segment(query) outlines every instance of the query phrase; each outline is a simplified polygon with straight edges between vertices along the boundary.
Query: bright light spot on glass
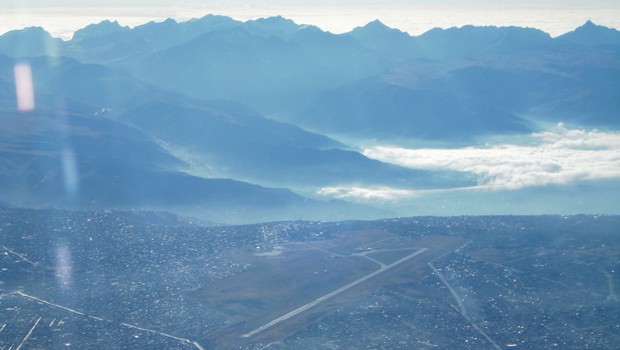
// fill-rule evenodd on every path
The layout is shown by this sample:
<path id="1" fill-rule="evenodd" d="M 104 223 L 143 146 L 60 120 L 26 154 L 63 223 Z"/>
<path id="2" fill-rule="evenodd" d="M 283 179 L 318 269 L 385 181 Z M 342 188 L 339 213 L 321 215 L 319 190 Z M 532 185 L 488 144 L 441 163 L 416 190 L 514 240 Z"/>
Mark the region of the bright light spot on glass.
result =
<path id="1" fill-rule="evenodd" d="M 66 192 L 70 195 L 77 193 L 79 184 L 78 179 L 78 171 L 76 162 L 75 155 L 70 149 L 64 149 L 62 156 L 62 162 L 63 176 L 65 188 Z"/>
<path id="2" fill-rule="evenodd" d="M 67 245 L 62 245 L 56 249 L 55 264 L 55 274 L 59 284 L 62 289 L 70 289 L 72 284 L 72 264 L 71 253 Z"/>
<path id="3" fill-rule="evenodd" d="M 14 69 L 16 90 L 17 103 L 18 111 L 30 111 L 34 110 L 35 106 L 34 90 L 32 77 L 32 73 L 30 65 L 26 64 L 17 64 Z"/>

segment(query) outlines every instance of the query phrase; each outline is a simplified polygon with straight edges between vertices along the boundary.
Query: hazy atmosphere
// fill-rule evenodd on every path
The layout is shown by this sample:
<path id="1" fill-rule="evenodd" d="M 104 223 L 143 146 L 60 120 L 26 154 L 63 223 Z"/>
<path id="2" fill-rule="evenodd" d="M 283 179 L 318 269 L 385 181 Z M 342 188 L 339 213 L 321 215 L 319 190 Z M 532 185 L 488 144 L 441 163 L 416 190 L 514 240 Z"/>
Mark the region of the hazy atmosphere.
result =
<path id="1" fill-rule="evenodd" d="M 143 164 L 134 164 L 134 156 L 98 164 L 113 154 L 89 154 L 89 144 L 98 142 L 96 137 L 63 143 L 60 151 L 62 196 L 49 198 L 50 192 L 25 196 L 8 185 L 4 198 L 19 205 L 32 205 L 48 199 L 62 206 L 74 206 L 87 200 L 96 205 L 130 206 L 143 202 L 154 208 L 208 215 L 196 202 L 203 200 L 199 191 L 162 193 L 158 184 L 164 182 L 191 189 L 203 180 L 220 189 L 213 181 L 229 181 L 226 186 L 244 186 L 245 197 L 227 199 L 233 210 L 217 219 L 256 221 L 316 213 L 320 218 L 336 213 L 337 218 L 400 215 L 618 213 L 620 205 L 609 190 L 620 186 L 620 143 L 616 71 L 619 7 L 613 2 L 526 1 L 513 4 L 478 1 L 464 5 L 457 1 L 385 2 L 322 1 L 208 2 L 139 1 L 81 2 L 15 1 L 2 3 L 1 26 L 12 31 L 0 37 L 0 53 L 14 58 L 47 55 L 55 59 L 16 63 L 14 67 L 15 91 L 18 112 L 61 107 L 76 114 L 104 116 L 105 123 L 93 127 L 102 132 L 117 124 L 139 129 L 149 141 L 147 160 L 188 178 L 156 178 L 144 188 L 126 187 L 135 171 L 147 171 Z M 239 203 L 247 203 L 257 185 L 291 192 L 272 193 L 245 209 L 261 211 L 258 217 L 237 213 Z M 97 183 L 120 170 L 130 177 L 113 184 L 129 191 L 119 197 L 106 196 Z M 272 195 L 278 198 L 271 214 L 263 213 L 262 202 Z M 311 211 L 287 203 L 313 199 Z M 75 115 L 49 123 L 81 123 Z M 332 201 L 339 210 L 320 208 L 320 201 Z M 67 136 L 52 128 L 49 135 Z M 14 116 L 19 126 L 28 120 Z M 129 149 L 143 141 L 130 140 Z M 103 173 L 98 166 L 113 167 Z M 4 123 L 7 131 L 16 126 Z M 86 160 L 97 156 L 96 164 Z M 34 25 L 40 28 L 17 29 Z"/>
<path id="2" fill-rule="evenodd" d="M 300 24 L 312 24 L 334 33 L 342 33 L 376 19 L 416 36 L 434 27 L 445 28 L 469 24 L 505 26 L 512 25 L 538 28 L 556 36 L 569 31 L 588 20 L 611 27 L 620 28 L 620 4 L 614 0 L 574 1 L 467 1 L 448 0 L 438 1 L 281 1 L 174 1 L 170 0 L 150 1 L 129 0 L 121 1 L 23 0 L 9 0 L 0 2 L 0 33 L 33 25 L 42 26 L 55 36 L 69 39 L 76 29 L 106 19 L 117 20 L 124 25 L 135 26 L 152 20 L 159 21 L 170 18 L 182 21 L 202 16 L 209 13 L 229 16 L 241 20 L 281 15 Z"/>
<path id="3" fill-rule="evenodd" d="M 614 1 L 307 1 L 186 1 L 158 0 L 0 1 L 0 349 L 72 349 L 295 350 L 389 349 L 393 350 L 620 349 L 620 34 L 620 2 Z"/>

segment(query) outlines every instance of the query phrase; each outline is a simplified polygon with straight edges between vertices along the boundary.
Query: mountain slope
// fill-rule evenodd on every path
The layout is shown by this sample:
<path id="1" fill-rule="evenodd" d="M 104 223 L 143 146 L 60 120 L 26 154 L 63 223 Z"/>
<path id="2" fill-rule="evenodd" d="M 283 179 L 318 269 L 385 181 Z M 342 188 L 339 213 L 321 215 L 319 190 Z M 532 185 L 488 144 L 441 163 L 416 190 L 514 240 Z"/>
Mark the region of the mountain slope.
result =
<path id="1" fill-rule="evenodd" d="M 378 20 L 375 20 L 362 27 L 357 27 L 345 35 L 355 38 L 358 42 L 382 55 L 393 58 L 391 59 L 407 60 L 415 57 L 420 51 L 415 39 L 408 34 L 396 29 L 390 28 Z"/>
<path id="2" fill-rule="evenodd" d="M 620 31 L 595 24 L 591 21 L 587 21 L 586 23 L 572 31 L 564 34 L 556 38 L 556 41 L 564 45 L 594 46 L 609 45 L 613 45 L 617 46 L 620 45 Z"/>
<path id="3" fill-rule="evenodd" d="M 238 26 L 242 24 L 228 17 L 208 15 L 201 18 L 179 23 L 171 19 L 161 22 L 151 22 L 131 28 L 120 26 L 117 22 L 104 21 L 86 27 L 77 31 L 65 47 L 64 54 L 72 56 L 86 62 L 105 63 L 118 65 L 124 62 L 131 62 L 154 53 L 183 43 L 210 31 Z"/>
<path id="4" fill-rule="evenodd" d="M 509 112 L 500 109 L 484 100 L 478 100 L 457 89 L 456 90 L 445 84 L 433 88 L 425 87 L 409 87 L 391 82 L 385 76 L 371 78 L 324 92 L 299 115 L 298 122 L 313 130 L 353 135 L 360 137 L 377 137 L 382 139 L 403 138 L 416 138 L 461 140 L 485 134 L 524 132 L 529 130 L 524 120 Z"/>
<path id="5" fill-rule="evenodd" d="M 442 174 L 410 170 L 368 159 L 357 152 L 343 149 L 341 145 L 325 137 L 310 133 L 287 124 L 278 123 L 247 112 L 242 112 L 211 103 L 195 104 L 180 104 L 174 101 L 157 100 L 127 111 L 114 117 L 139 128 L 165 142 L 194 164 L 205 164 L 201 167 L 196 165 L 196 172 L 207 171 L 270 186 L 285 186 L 304 189 L 321 186 L 349 183 L 365 183 L 391 185 L 409 185 L 417 187 L 433 187 L 441 185 L 455 186 L 470 183 L 466 179 L 450 176 L 446 178 Z"/>
<path id="6" fill-rule="evenodd" d="M 290 39 L 301 46 L 311 60 L 325 67 L 344 73 L 348 80 L 354 80 L 372 75 L 377 74 L 394 65 L 393 59 L 382 54 L 375 52 L 362 44 L 352 37 L 343 35 L 337 35 L 323 31 L 317 27 L 309 26 L 297 30 L 299 31 Z"/>
<path id="7" fill-rule="evenodd" d="M 136 130 L 106 119 L 68 114 L 22 113 L 4 111 L 0 129 L 0 200 L 19 206 L 74 208 L 137 208 L 166 210 L 179 213 L 187 213 L 219 222 L 248 222 L 266 220 L 306 218 L 313 219 L 329 219 L 348 217 L 357 212 L 372 215 L 366 208 L 341 202 L 322 202 L 309 200 L 284 189 L 272 189 L 228 179 L 207 179 L 191 176 L 177 171 L 185 165 L 150 141 L 148 137 Z"/>
<path id="8" fill-rule="evenodd" d="M 82 114 L 103 116 L 135 126 L 155 138 L 165 142 L 189 160 L 198 160 L 210 170 L 209 176 L 224 176 L 274 186 L 290 186 L 294 188 L 356 182 L 391 184 L 409 183 L 431 187 L 444 182 L 439 175 L 403 169 L 371 160 L 353 151 L 343 150 L 345 146 L 324 136 L 311 133 L 292 125 L 270 120 L 247 108 L 232 102 L 195 100 L 163 91 L 104 66 L 92 64 L 83 64 L 71 59 L 56 60 L 51 64 L 44 58 L 30 60 L 34 78 L 37 84 L 36 98 L 39 109 L 57 110 L 62 109 Z M 10 69 L 0 75 L 10 79 Z M 203 174 L 205 169 L 193 169 Z M 14 100 L 14 96 L 7 96 L 8 100 Z"/>
<path id="9" fill-rule="evenodd" d="M 458 28 L 454 27 L 446 29 L 436 28 L 414 38 L 419 50 L 418 57 L 431 58 L 446 60 L 451 60 L 461 58 L 479 58 L 490 55 L 519 53 L 548 48 L 553 39 L 546 33 L 538 29 L 517 27 L 503 27 L 487 26 L 481 27 L 468 25 Z"/>
<path id="10" fill-rule="evenodd" d="M 27 57 L 45 55 L 58 55 L 64 44 L 62 40 L 57 38 L 53 38 L 47 31 L 40 27 L 29 27 L 21 30 L 16 30 L 10 31 L 0 36 L 0 54 L 12 57 Z"/>
<path id="11" fill-rule="evenodd" d="M 193 97 L 207 99 L 225 99 L 238 101 L 248 105 L 264 113 L 281 113 L 287 110 L 296 109 L 307 100 L 307 95 L 324 87 L 344 81 L 343 73 L 317 64 L 294 42 L 285 41 L 275 36 L 266 38 L 255 35 L 242 28 L 234 28 L 215 32 L 211 32 L 178 46 L 159 52 L 132 66 L 126 68 L 141 78 L 164 88 L 182 93 Z"/>

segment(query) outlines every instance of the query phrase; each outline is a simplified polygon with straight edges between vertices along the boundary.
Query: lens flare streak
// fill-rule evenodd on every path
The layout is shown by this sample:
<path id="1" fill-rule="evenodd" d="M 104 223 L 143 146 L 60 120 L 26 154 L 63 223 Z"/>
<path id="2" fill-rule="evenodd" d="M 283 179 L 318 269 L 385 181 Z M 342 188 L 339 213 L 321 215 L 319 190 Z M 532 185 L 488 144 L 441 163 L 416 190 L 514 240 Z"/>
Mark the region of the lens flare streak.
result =
<path id="1" fill-rule="evenodd" d="M 61 245 L 56 249 L 55 260 L 55 275 L 61 289 L 66 290 L 70 289 L 72 285 L 73 279 L 73 264 L 71 254 L 69 247 L 65 245 Z"/>
<path id="2" fill-rule="evenodd" d="M 30 65 L 26 64 L 19 64 L 14 67 L 14 71 L 16 91 L 17 106 L 18 110 L 23 112 L 35 110 L 35 103 L 34 86 L 32 76 L 32 71 Z"/>

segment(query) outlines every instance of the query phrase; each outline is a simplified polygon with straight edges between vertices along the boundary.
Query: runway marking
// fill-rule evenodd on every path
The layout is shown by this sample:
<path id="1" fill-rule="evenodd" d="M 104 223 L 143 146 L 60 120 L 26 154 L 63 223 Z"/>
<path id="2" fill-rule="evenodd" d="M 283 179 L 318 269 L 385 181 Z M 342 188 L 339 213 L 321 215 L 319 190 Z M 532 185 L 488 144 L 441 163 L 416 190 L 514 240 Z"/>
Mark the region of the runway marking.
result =
<path id="1" fill-rule="evenodd" d="M 35 323 L 22 341 L 19 345 L 15 350 L 20 350 L 27 340 L 31 335 L 38 324 L 42 318 L 43 317 L 39 317 Z"/>
<path id="2" fill-rule="evenodd" d="M 374 250 L 356 253 L 351 254 L 351 256 L 360 256 L 366 258 L 366 259 L 378 264 L 382 267 L 386 266 L 386 264 L 378 260 L 368 256 L 368 254 L 387 252 L 401 251 L 412 250 L 416 250 L 416 248 L 398 248 L 396 249 L 384 249 Z"/>
<path id="3" fill-rule="evenodd" d="M 98 321 L 106 322 L 110 322 L 114 323 L 114 321 L 107 320 L 96 316 L 86 314 L 82 312 L 60 305 L 51 302 L 34 296 L 29 295 L 20 291 L 15 292 L 24 297 L 46 304 L 55 307 L 63 309 L 76 314 L 94 319 Z M 131 328 L 140 330 L 146 332 L 157 334 L 180 341 L 192 344 L 196 346 L 199 350 L 205 350 L 197 342 L 184 338 L 179 337 L 165 333 L 131 324 L 121 322 L 120 325 Z"/>
<path id="4" fill-rule="evenodd" d="M 466 254 L 467 257 L 472 259 L 478 261 L 485 263 L 490 264 L 497 267 L 517 273 L 522 273 L 524 272 L 520 270 L 512 267 L 507 266 L 497 263 L 493 262 L 483 259 L 471 256 L 472 255 Z"/>
<path id="5" fill-rule="evenodd" d="M 378 264 L 381 267 L 385 267 L 386 265 L 382 262 L 373 258 L 370 257 L 365 254 L 361 254 L 357 256 L 361 256 L 367 259 L 368 260 Z"/>
<path id="6" fill-rule="evenodd" d="M 83 313 L 79 311 L 60 305 L 41 299 L 40 298 L 29 295 L 20 291 L 16 292 L 16 293 L 24 297 L 43 303 L 59 308 L 69 311 L 73 313 L 78 314 L 84 316 L 88 316 Z"/>
<path id="7" fill-rule="evenodd" d="M 308 242 L 304 242 L 304 244 L 312 249 L 318 250 L 334 256 L 344 258 L 342 257 L 346 257 L 345 255 L 331 251 L 315 245 Z"/>
<path id="8" fill-rule="evenodd" d="M 207 350 L 205 349 L 196 341 L 195 340 L 192 344 L 197 348 L 200 350 Z"/>
<path id="9" fill-rule="evenodd" d="M 439 277 L 442 282 L 447 288 L 456 300 L 458 304 L 458 308 L 463 317 L 468 320 L 473 327 L 488 341 L 490 342 L 495 349 L 501 350 L 502 348 L 483 330 L 471 319 L 467 313 L 466 309 L 460 297 L 449 283 L 445 277 L 439 270 L 435 268 L 431 261 L 427 264 L 433 271 L 437 277 Z"/>
<path id="10" fill-rule="evenodd" d="M 10 292 L 5 294 L 0 294 L 0 299 L 5 298 L 3 297 L 9 296 L 14 294 L 18 294 L 17 293 L 16 291 L 12 291 L 14 292 Z"/>
<path id="11" fill-rule="evenodd" d="M 469 241 L 457 249 L 456 248 L 455 252 L 460 253 L 460 251 L 466 247 L 468 245 L 474 241 L 472 240 Z"/>
<path id="12" fill-rule="evenodd" d="M 36 267 L 39 264 L 28 259 L 23 255 L 14 251 L 7 247 L 3 245 L 4 246 L 0 246 L 8 252 L 13 254 L 14 255 L 27 262 Z"/>
<path id="13" fill-rule="evenodd" d="M 613 301 L 618 302 L 619 300 L 618 296 L 615 291 L 615 287 L 614 278 L 612 274 L 604 270 L 600 269 L 606 277 L 608 282 L 609 294 L 608 299 L 612 300 Z"/>
<path id="14" fill-rule="evenodd" d="M 192 343 L 192 341 L 188 339 L 182 338 L 168 334 L 153 330 L 134 325 L 122 322 L 121 325 L 131 328 L 136 329 L 143 331 L 157 334 L 174 339 L 185 342 L 190 343 Z"/>
<path id="15" fill-rule="evenodd" d="M 333 291 L 318 298 L 313 301 L 308 303 L 277 318 L 247 333 L 242 335 L 242 337 L 247 338 L 251 337 L 295 316 L 349 289 L 398 265 L 414 257 L 427 251 L 429 248 L 421 248 L 420 250 L 408 255 L 389 265 L 382 266 L 377 270 Z"/>

